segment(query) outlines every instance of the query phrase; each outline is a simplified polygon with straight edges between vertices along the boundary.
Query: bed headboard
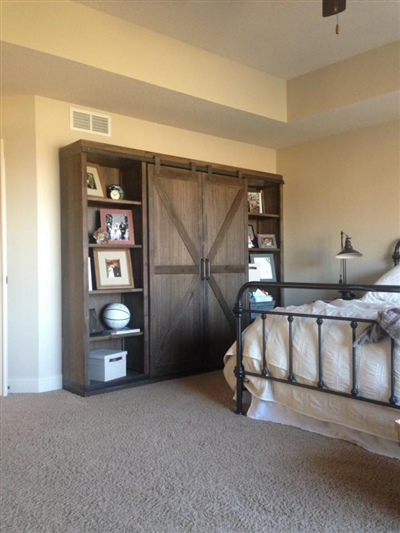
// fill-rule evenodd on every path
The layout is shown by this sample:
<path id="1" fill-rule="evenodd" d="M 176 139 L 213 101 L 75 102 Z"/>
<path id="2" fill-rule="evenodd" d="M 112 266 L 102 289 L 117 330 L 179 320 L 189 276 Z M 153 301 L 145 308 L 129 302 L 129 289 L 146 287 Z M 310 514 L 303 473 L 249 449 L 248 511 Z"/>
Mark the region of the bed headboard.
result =
<path id="1" fill-rule="evenodd" d="M 400 240 L 396 243 L 392 257 L 394 262 L 395 267 L 396 266 L 400 264 Z"/>

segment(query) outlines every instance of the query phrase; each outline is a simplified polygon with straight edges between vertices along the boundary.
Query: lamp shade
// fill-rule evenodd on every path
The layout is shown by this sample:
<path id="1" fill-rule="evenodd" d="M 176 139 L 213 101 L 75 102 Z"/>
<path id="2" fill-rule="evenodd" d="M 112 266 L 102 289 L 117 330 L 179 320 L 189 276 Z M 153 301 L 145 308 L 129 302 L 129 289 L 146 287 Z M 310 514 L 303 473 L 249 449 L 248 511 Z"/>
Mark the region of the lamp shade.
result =
<path id="1" fill-rule="evenodd" d="M 351 237 L 348 236 L 344 234 L 341 236 L 346 236 L 344 246 L 342 246 L 342 249 L 335 257 L 339 259 L 351 259 L 355 258 L 363 256 L 361 255 L 363 254 L 359 252 L 352 247 L 351 241 Z"/>

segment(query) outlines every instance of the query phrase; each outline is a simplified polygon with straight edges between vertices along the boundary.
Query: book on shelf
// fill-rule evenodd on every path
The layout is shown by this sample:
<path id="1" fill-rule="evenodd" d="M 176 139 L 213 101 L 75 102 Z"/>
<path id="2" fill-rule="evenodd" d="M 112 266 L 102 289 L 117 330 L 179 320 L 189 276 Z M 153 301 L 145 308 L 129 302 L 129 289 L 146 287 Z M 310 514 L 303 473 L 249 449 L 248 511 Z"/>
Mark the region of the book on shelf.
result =
<path id="1" fill-rule="evenodd" d="M 119 335 L 124 335 L 128 334 L 139 333 L 141 332 L 140 328 L 132 328 L 127 327 L 120 329 L 116 330 L 108 329 L 95 332 L 91 333 L 91 336 L 100 336 Z"/>
<path id="2" fill-rule="evenodd" d="M 124 334 L 135 333 L 139 333 L 141 332 L 140 328 L 132 328 L 126 327 L 121 329 L 115 330 L 107 330 L 108 333 L 112 335 Z"/>

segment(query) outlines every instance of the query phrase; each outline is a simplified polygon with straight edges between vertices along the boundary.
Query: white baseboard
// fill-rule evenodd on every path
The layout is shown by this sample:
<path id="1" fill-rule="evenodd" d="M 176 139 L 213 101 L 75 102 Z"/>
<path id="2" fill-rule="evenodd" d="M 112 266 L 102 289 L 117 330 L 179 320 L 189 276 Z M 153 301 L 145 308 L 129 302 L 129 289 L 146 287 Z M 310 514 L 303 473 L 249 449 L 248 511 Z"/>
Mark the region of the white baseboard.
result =
<path id="1" fill-rule="evenodd" d="M 55 377 L 44 378 L 40 380 L 28 379 L 15 379 L 9 378 L 8 383 L 8 393 L 12 394 L 15 393 L 40 393 L 63 389 L 62 388 L 62 376 L 53 376 Z"/>

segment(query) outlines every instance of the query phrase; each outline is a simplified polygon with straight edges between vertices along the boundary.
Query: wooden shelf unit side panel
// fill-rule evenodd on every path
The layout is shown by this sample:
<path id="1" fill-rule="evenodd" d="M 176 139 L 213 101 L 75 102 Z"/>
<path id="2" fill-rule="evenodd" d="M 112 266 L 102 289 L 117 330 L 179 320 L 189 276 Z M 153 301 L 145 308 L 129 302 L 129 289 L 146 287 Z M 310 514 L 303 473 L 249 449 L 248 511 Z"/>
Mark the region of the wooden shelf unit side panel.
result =
<path id="1" fill-rule="evenodd" d="M 143 298 L 143 338 L 142 342 L 143 350 L 143 373 L 146 375 L 150 375 L 150 349 L 149 340 L 150 336 L 149 311 L 149 273 L 148 250 L 148 213 L 147 190 L 147 164 L 143 162 L 141 165 L 141 189 L 142 211 L 142 216 L 141 220 L 142 224 L 142 254 Z"/>
<path id="2" fill-rule="evenodd" d="M 86 383 L 87 375 L 87 364 L 85 355 L 88 350 L 87 330 L 89 317 L 87 300 L 88 286 L 88 244 L 86 214 L 86 181 L 82 179 L 86 171 L 86 159 L 80 154 L 75 154 L 70 157 L 64 157 L 64 152 L 60 149 L 60 185 L 61 219 L 62 297 L 62 360 L 63 380 L 65 388 L 79 387 Z"/>
<path id="3" fill-rule="evenodd" d="M 279 271 L 279 280 L 282 281 L 284 280 L 284 243 L 283 222 L 284 218 L 283 215 L 284 211 L 283 210 L 283 182 L 279 186 L 279 208 L 280 212 L 279 225 L 279 259 L 278 263 Z M 284 303 L 281 299 L 281 305 Z"/>

